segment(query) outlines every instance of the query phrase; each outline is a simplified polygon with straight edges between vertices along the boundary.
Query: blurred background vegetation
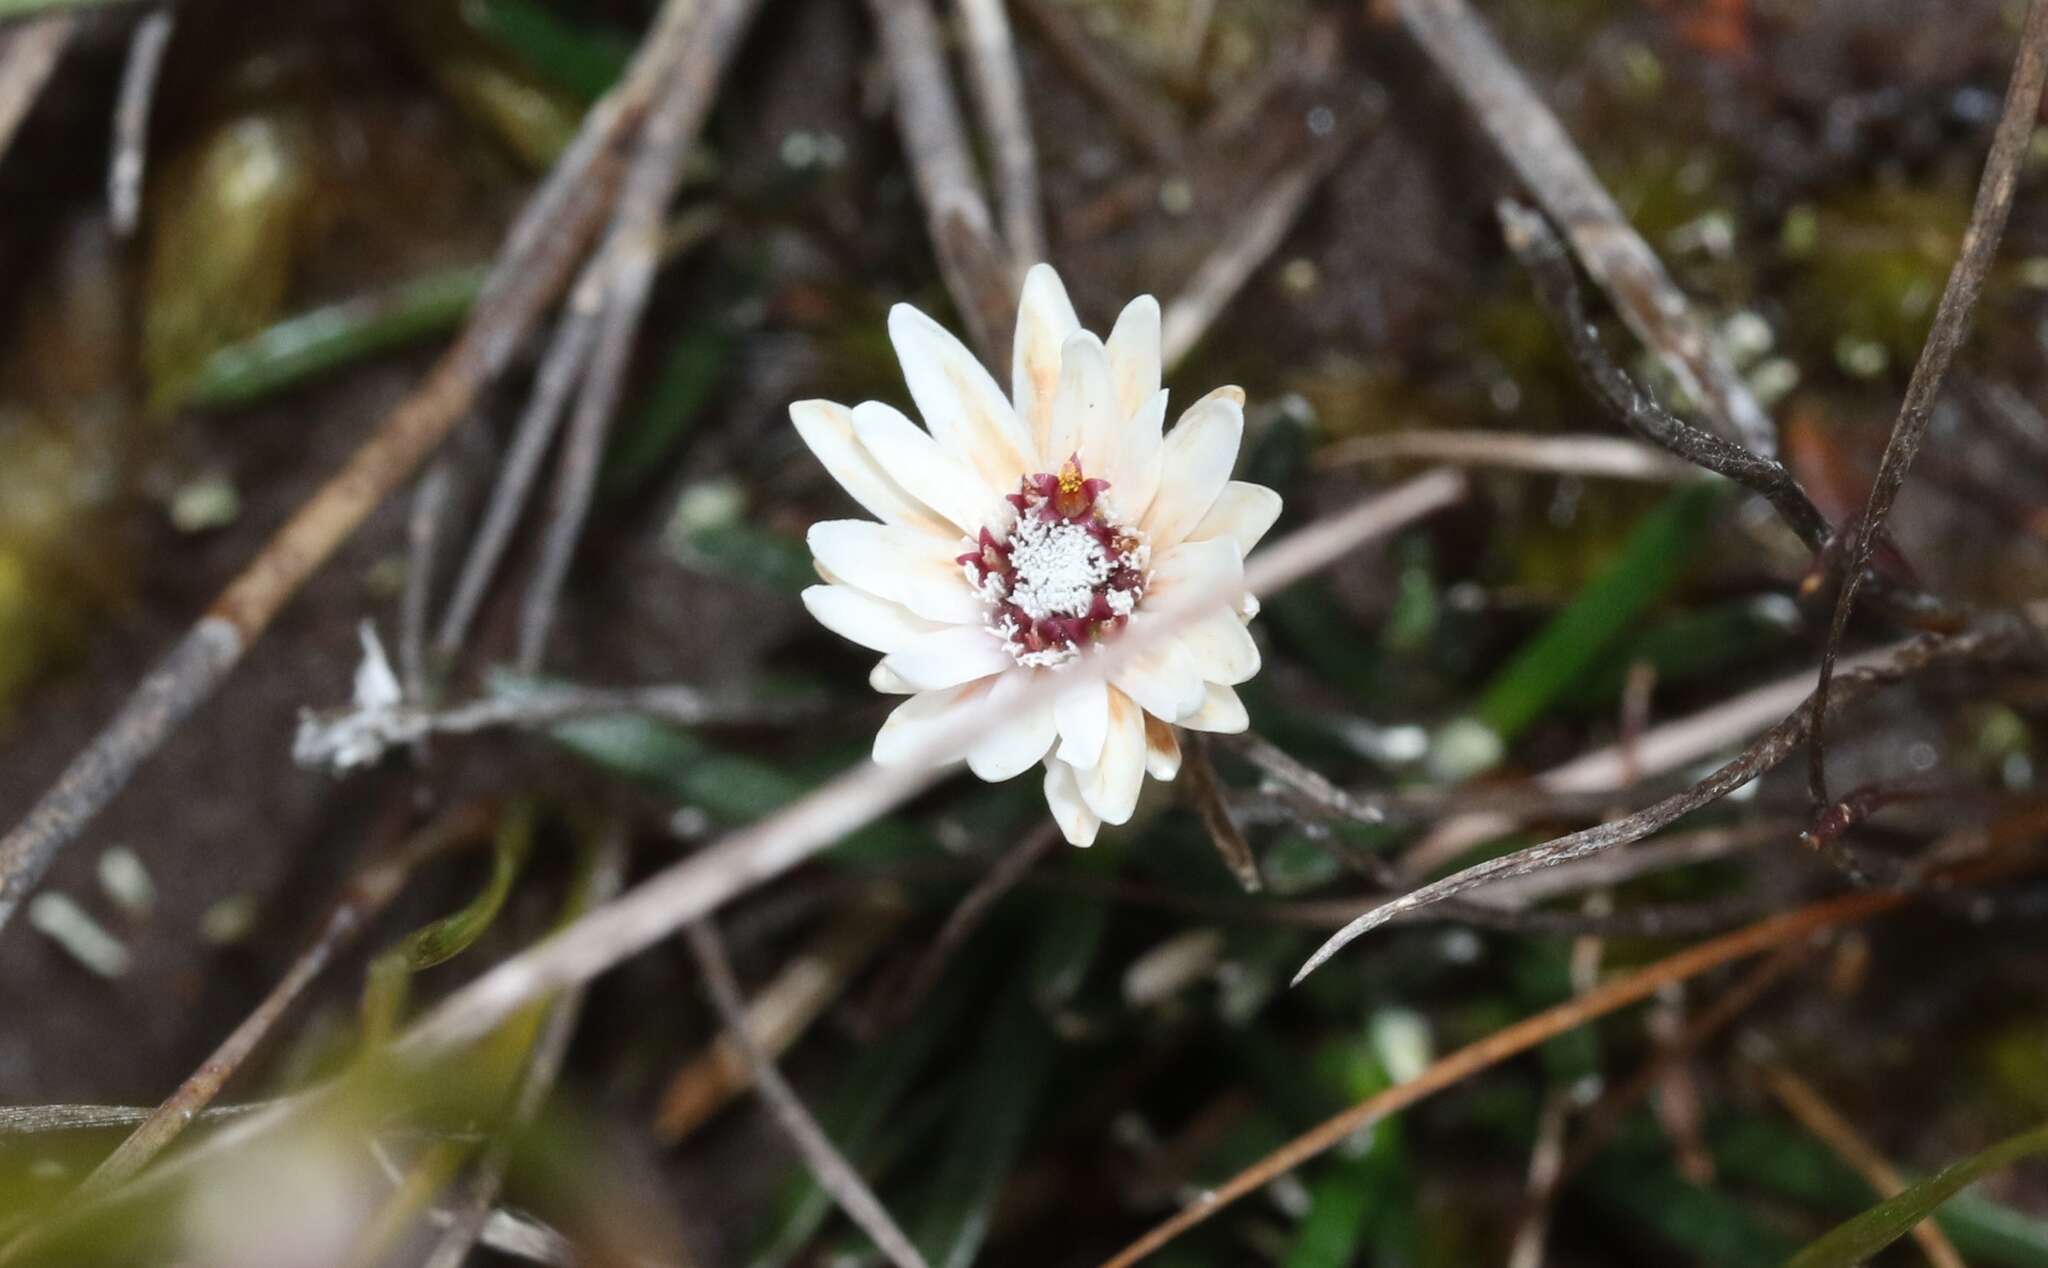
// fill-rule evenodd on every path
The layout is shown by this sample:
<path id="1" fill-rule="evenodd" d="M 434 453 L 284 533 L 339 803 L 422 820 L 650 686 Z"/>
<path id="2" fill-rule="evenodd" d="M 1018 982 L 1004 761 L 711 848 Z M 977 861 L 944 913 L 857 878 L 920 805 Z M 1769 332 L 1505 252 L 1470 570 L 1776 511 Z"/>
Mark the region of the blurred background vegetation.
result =
<path id="1" fill-rule="evenodd" d="M 1135 821 L 1089 851 L 1045 850 L 962 941 L 926 958 L 961 899 L 1044 820 L 1036 783 L 949 782 L 721 915 L 767 1047 L 934 1265 L 1089 1265 L 1287 1138 L 1463 1044 L 1683 944 L 1684 938 L 1473 927 L 1452 914 L 1379 932 L 1296 990 L 1285 983 L 1363 880 L 1353 854 L 1399 859 L 1469 792 L 1512 794 L 1534 773 L 1813 664 L 1824 626 L 1799 545 L 1728 487 L 1484 470 L 1466 504 L 1270 599 L 1257 626 L 1267 670 L 1244 690 L 1256 731 L 1345 788 L 1416 792 L 1419 811 L 1377 827 L 1328 819 L 1274 794 L 1230 744 L 1214 756 L 1267 888 L 1244 894 L 1177 785 L 1151 785 Z M 684 683 L 789 706 L 793 718 L 694 728 L 622 713 L 530 733 L 447 737 L 343 782 L 290 764 L 297 711 L 346 701 L 363 617 L 389 630 L 420 553 L 393 498 L 294 602 L 245 667 L 59 864 L 34 914 L 0 935 L 0 1101 L 155 1106 L 272 987 L 347 884 L 424 807 L 487 805 L 489 828 L 430 858 L 272 1034 L 225 1099 L 258 1100 L 343 1068 L 427 1000 L 552 928 L 626 842 L 633 876 L 776 808 L 862 756 L 888 703 L 866 689 L 866 658 L 805 618 L 803 528 L 847 505 L 785 421 L 792 398 L 907 401 L 883 329 L 892 301 L 949 314 L 863 7 L 838 0 L 767 0 L 691 160 L 547 670 L 558 683 Z M 106 215 L 107 116 L 138 13 L 94 9 L 0 166 L 0 804 L 18 815 L 184 625 L 406 390 L 466 313 L 513 212 L 626 62 L 653 9 L 637 0 L 181 0 L 153 105 L 140 229 L 124 239 Z M 1130 294 L 1174 295 L 1277 178 L 1330 144 L 1299 217 L 1167 382 L 1181 404 L 1226 381 L 1251 396 L 1240 475 L 1280 489 L 1293 527 L 1419 467 L 1344 459 L 1346 441 L 1429 431 L 1612 432 L 1498 236 L 1491 204 L 1513 181 L 1418 49 L 1374 6 L 1313 0 L 1034 0 L 1013 6 L 1052 247 L 1085 322 L 1102 328 Z M 1745 971 L 1729 969 L 1571 1034 L 1362 1134 L 1170 1246 L 1159 1265 L 1774 1265 L 1876 1196 L 1785 1088 L 1803 1086 L 1908 1177 L 1932 1172 L 2048 1116 L 2048 948 L 2038 903 L 1906 909 L 1812 947 L 1711 1039 L 1691 1047 L 1686 1028 Z M 1499 0 L 1479 7 L 1778 420 L 1787 464 L 1834 519 L 1859 508 L 1963 229 L 2017 30 L 2017 5 L 1973 0 Z M 506 1201 L 598 1246 L 590 1261 L 786 1267 L 875 1263 L 749 1092 L 681 947 L 666 943 L 594 984 L 567 1050 L 557 1101 L 512 1159 Z M 130 1263 L 181 1237 L 189 1262 L 280 1263 L 310 1228 L 262 1210 L 322 1212 L 354 1263 L 421 1263 L 433 1206 L 541 1042 L 539 1012 L 509 1026 L 418 1115 L 366 1098 L 180 1202 L 49 1255 Z M 2008 605 L 2048 591 L 2048 216 L 2037 144 L 1977 328 L 1892 532 L 1920 577 L 1949 594 Z M 2035 733 L 2048 682 L 2004 673 L 1885 695 L 1835 728 L 1836 782 L 1911 779 L 1923 790 L 1855 830 L 1860 848 L 1903 855 L 1956 828 L 2038 834 Z M 1789 767 L 1678 829 L 1762 828 L 1758 847 L 1549 904 L 1559 917 L 1655 910 L 1744 920 L 1838 888 L 1836 872 L 1794 844 L 1805 793 Z M 1970 1265 L 2048 1265 L 2048 1170 L 2003 1169 L 1943 1209 L 1942 1229 Z M 0 1137 L 0 1228 L 22 1228 L 124 1134 L 106 1126 Z M 475 516 L 532 380 L 529 357 L 444 450 L 451 521 Z M 437 689 L 448 702 L 506 690 L 517 604 L 495 595 Z M 1430 861 L 1437 871 L 1593 821 L 1580 806 Z M 1582 1157 L 1580 1127 L 1662 1052 L 1656 1084 Z M 1047 27 L 1078 35 L 1128 100 L 1107 105 Z M 1571 1171 L 1553 1197 L 1531 1200 L 1531 1157 L 1561 1144 Z M 1655 363 L 1630 354 L 1630 369 L 1676 401 Z"/>

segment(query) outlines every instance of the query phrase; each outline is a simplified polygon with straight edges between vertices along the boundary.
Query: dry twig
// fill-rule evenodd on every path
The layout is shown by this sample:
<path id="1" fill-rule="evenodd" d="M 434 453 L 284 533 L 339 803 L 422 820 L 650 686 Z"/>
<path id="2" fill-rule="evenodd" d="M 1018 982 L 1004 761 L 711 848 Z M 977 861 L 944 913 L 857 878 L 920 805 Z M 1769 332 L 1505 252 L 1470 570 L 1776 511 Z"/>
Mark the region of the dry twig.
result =
<path id="1" fill-rule="evenodd" d="M 1216 1187 L 1204 1191 L 1203 1200 L 1182 1210 L 1106 1261 L 1101 1268 L 1129 1268 L 1232 1203 L 1385 1118 L 1545 1042 L 1617 1010 L 1653 996 L 1667 984 L 1684 981 L 1725 964 L 1805 938 L 1816 931 L 1865 920 L 1906 901 L 1903 894 L 1862 891 L 1782 913 L 1675 954 L 1527 1018 L 1442 1057 L 1421 1074 L 1362 1101 L 1294 1139 Z"/>
<path id="2" fill-rule="evenodd" d="M 115 108 L 112 156 L 107 177 L 111 228 L 118 237 L 131 237 L 139 224 L 151 107 L 164 56 L 174 29 L 174 11 L 166 6 L 144 17 L 136 26 L 131 39 Z"/>
<path id="3" fill-rule="evenodd" d="M 1925 437 L 1945 375 L 1963 339 L 1999 245 L 2014 197 L 2020 167 L 2038 116 L 2044 84 L 2048 84 L 2048 0 L 2033 0 L 2029 7 L 2002 112 L 1993 137 L 1970 220 L 1861 515 L 1848 534 L 1844 577 L 1833 612 L 1816 691 L 1823 720 L 1813 730 L 1809 750 L 1809 791 L 1816 808 L 1828 805 L 1825 763 L 1825 716 L 1836 660 L 1862 578 L 1882 538 L 1885 521 Z"/>
<path id="4" fill-rule="evenodd" d="M 1184 148 L 1182 128 L 1162 102 L 1137 88 L 1135 76 L 1109 62 L 1070 11 L 1051 0 L 1016 0 L 1016 7 L 1054 55 L 1087 92 L 1099 102 L 1122 133 L 1140 149 L 1153 164 L 1169 168 L 1179 166 Z"/>
<path id="5" fill-rule="evenodd" d="M 1461 431 L 1407 431 L 1352 437 L 1324 448 L 1315 455 L 1315 465 L 1324 468 L 1414 460 L 1581 476 L 1680 484 L 1701 478 L 1697 469 L 1641 442 L 1606 436 L 1534 436 L 1520 433 Z"/>
<path id="6" fill-rule="evenodd" d="M 1056 826 L 1048 821 L 1006 852 L 955 906 L 889 1006 L 886 1018 L 900 1023 L 913 1015 L 937 984 L 954 955 L 981 925 L 1000 899 L 1022 881 L 1037 864 L 1056 850 L 1062 838 Z"/>
<path id="7" fill-rule="evenodd" d="M 63 847 L 73 839 L 192 711 L 215 692 L 285 604 L 391 491 L 403 482 L 463 418 L 481 390 L 502 372 L 565 282 L 612 196 L 615 146 L 638 122 L 657 87 L 667 82 L 688 44 L 689 0 L 669 0 L 619 87 L 593 108 L 578 134 L 508 233 L 504 250 L 462 333 L 419 386 L 391 412 L 356 452 L 269 541 L 140 683 L 117 713 L 0 843 L 0 927 L 5 924 Z"/>
<path id="8" fill-rule="evenodd" d="M 1416 889 L 1365 914 L 1323 944 L 1295 976 L 1297 983 L 1353 940 L 1398 915 L 1435 903 L 1496 879 L 1527 874 L 1639 840 L 1699 808 L 1720 799 L 1786 759 L 1806 740 L 1819 706 L 1818 692 L 1705 780 L 1633 814 L 1480 863 Z M 1999 629 L 1912 641 L 1888 656 L 1843 676 L 1844 691 L 1836 693 L 1835 706 L 1883 685 L 1897 682 L 1935 664 L 1997 659 L 2020 641 L 2017 629 L 2002 625 Z"/>
<path id="9" fill-rule="evenodd" d="M 965 28 L 971 82 L 984 127 L 990 139 L 1002 223 L 1012 265 L 1019 274 L 1045 258 L 1047 242 L 1038 181 L 1038 162 L 1012 30 L 1002 0 L 960 0 L 959 9 Z"/>
<path id="10" fill-rule="evenodd" d="M 558 598 L 590 507 L 609 424 L 623 390 L 634 343 L 661 255 L 663 216 L 681 180 L 685 158 L 707 117 L 723 72 L 758 7 L 758 0 L 708 0 L 696 17 L 678 65 L 654 101 L 624 178 L 616 210 L 593 268 L 601 271 L 603 298 L 590 364 L 584 372 L 558 473 L 554 506 L 536 570 L 522 606 L 517 663 L 528 673 L 539 668 Z"/>
<path id="11" fill-rule="evenodd" d="M 1464 0 L 1398 0 L 1404 26 L 1451 81 L 1507 161 L 1565 233 L 1587 271 L 1607 294 L 1628 325 L 1660 358 L 1723 436 L 1763 458 L 1776 453 L 1775 429 L 1767 414 L 1713 341 L 1652 250 L 1632 228 L 1559 122 L 1508 58 Z"/>
<path id="12" fill-rule="evenodd" d="M 0 30 L 0 158 L 4 158 L 20 125 L 43 90 L 75 33 L 77 17 L 70 14 L 53 14 Z"/>
<path id="13" fill-rule="evenodd" d="M 1017 285 L 1004 249 L 995 237 L 992 218 L 974 163 L 930 0 L 868 0 L 894 84 L 898 126 L 925 213 L 933 246 L 945 283 L 968 329 L 971 342 L 991 368 L 1007 375 Z"/>
<path id="14" fill-rule="evenodd" d="M 686 927 L 687 938 L 704 978 L 708 994 L 725 1025 L 727 1036 L 752 1068 L 754 1081 L 776 1118 L 804 1158 L 819 1184 L 897 1268 L 927 1268 L 923 1257 L 855 1169 L 838 1150 L 770 1059 L 760 1051 L 748 1034 L 741 995 L 721 939 L 709 921 L 698 921 Z"/>
<path id="15" fill-rule="evenodd" d="M 1234 820 L 1210 755 L 1206 736 L 1190 731 L 1181 737 L 1182 759 L 1181 779 L 1187 793 L 1219 855 L 1241 887 L 1248 893 L 1258 893 L 1263 887 L 1256 859 L 1248 842 Z"/>

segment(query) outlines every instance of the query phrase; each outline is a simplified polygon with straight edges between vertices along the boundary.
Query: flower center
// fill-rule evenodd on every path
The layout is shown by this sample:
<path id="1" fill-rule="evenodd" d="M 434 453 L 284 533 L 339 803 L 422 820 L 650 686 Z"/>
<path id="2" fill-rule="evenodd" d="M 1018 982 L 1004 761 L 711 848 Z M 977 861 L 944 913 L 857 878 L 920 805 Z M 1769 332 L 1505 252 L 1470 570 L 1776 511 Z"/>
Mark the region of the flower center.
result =
<path id="1" fill-rule="evenodd" d="M 989 607 L 988 628 L 1022 666 L 1053 667 L 1077 658 L 1085 647 L 1120 630 L 1143 595 L 1150 550 L 1138 530 L 1118 523 L 1104 497 L 1109 482 L 1085 477 L 1077 457 L 1070 457 L 1058 472 L 1025 476 L 1007 500 L 1016 510 L 1015 520 L 1001 536 L 984 527 L 974 549 L 958 557 L 968 580 Z"/>

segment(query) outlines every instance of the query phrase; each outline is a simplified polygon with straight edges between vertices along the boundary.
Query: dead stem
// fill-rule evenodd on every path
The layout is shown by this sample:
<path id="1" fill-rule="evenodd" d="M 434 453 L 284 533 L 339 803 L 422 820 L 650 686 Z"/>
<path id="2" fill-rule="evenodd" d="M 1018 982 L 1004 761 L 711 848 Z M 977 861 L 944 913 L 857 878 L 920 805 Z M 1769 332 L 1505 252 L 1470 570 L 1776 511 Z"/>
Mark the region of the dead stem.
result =
<path id="1" fill-rule="evenodd" d="M 557 474 L 554 503 L 536 567 L 522 606 L 516 663 L 529 674 L 539 668 L 562 586 L 590 508 L 609 425 L 623 391 L 634 343 L 661 256 L 663 218 L 681 180 L 685 159 L 707 117 L 723 73 L 758 8 L 758 0 L 709 0 L 699 12 L 678 65 L 655 99 L 624 176 L 621 191 L 595 267 L 602 270 L 603 303 L 590 360 L 582 378 Z"/>
<path id="2" fill-rule="evenodd" d="M 1187 732 L 1181 737 L 1182 765 L 1180 776 L 1190 803 L 1194 806 L 1217 853 L 1242 889 L 1248 893 L 1260 892 L 1263 885 L 1256 859 L 1248 842 L 1234 820 L 1209 752 L 1207 737 L 1197 732 Z"/>
<path id="3" fill-rule="evenodd" d="M 111 158 L 108 174 L 108 200 L 111 226 L 117 237 L 131 237 L 139 225 L 151 107 L 163 61 L 174 27 L 174 11 L 167 7 L 146 15 L 133 30 L 117 97 Z"/>
<path id="4" fill-rule="evenodd" d="M 944 281 L 969 331 L 971 342 L 991 368 L 1007 374 L 1017 286 L 1004 249 L 995 239 L 991 214 L 976 169 L 929 0 L 868 0 L 894 86 L 897 123 L 927 219 L 930 238 Z"/>
<path id="5" fill-rule="evenodd" d="M 0 928 L 4 926 L 59 853 L 125 785 L 138 765 L 157 750 L 194 708 L 213 694 L 281 609 L 386 496 L 406 479 L 466 415 L 482 389 L 500 375 L 565 283 L 613 198 L 615 148 L 640 119 L 657 86 L 667 83 L 688 46 L 690 0 L 669 0 L 619 87 L 593 107 L 576 137 L 507 235 L 506 246 L 463 331 L 420 385 L 391 412 L 357 451 L 267 543 L 139 685 L 102 731 L 77 755 L 16 827 L 0 840 Z"/>
<path id="6" fill-rule="evenodd" d="M 434 855 L 487 834 L 496 818 L 496 808 L 472 801 L 452 809 L 374 859 L 358 873 L 323 920 L 317 934 L 255 1009 L 147 1119 L 86 1177 L 70 1200 L 82 1201 L 111 1190 L 142 1169 L 177 1138 L 244 1063 L 294 1001 L 342 950 L 354 941 L 399 892 L 418 865 Z"/>
<path id="7" fill-rule="evenodd" d="M 1519 433 L 1457 430 L 1394 432 L 1349 438 L 1317 451 L 1313 461 L 1321 468 L 1415 460 L 1556 474 L 1682 484 L 1701 478 L 1699 470 L 1642 442 L 1607 436 L 1535 436 Z"/>
<path id="8" fill-rule="evenodd" d="M 1564 232 L 1589 275 L 1606 292 L 1629 326 L 1661 359 L 1721 435 L 1763 458 L 1776 454 L 1774 424 L 1711 338 L 1652 250 L 1633 229 L 1558 120 L 1508 58 L 1464 0 L 1398 0 L 1404 26 L 1452 83 L 1502 155 Z"/>
<path id="9" fill-rule="evenodd" d="M 1119 130 L 1157 167 L 1178 168 L 1184 151 L 1183 128 L 1163 103 L 1139 89 L 1132 74 L 1111 64 L 1067 8 L 1049 0 L 1016 0 L 1016 7 L 1044 43 L 1090 96 L 1101 104 Z"/>
<path id="10" fill-rule="evenodd" d="M 748 1032 L 740 991 L 721 940 L 710 921 L 700 920 L 685 927 L 689 945 L 702 973 L 708 994 L 725 1027 L 726 1036 L 752 1069 L 753 1080 L 779 1123 L 802 1155 L 819 1184 L 897 1268 L 926 1268 L 925 1260 L 853 1166 L 842 1155 L 771 1060 L 756 1046 Z"/>
<path id="11" fill-rule="evenodd" d="M 1689 788 L 1630 815 L 1483 862 L 1416 889 L 1359 917 L 1317 949 L 1293 979 L 1299 982 L 1347 944 L 1395 916 L 1449 898 L 1496 879 L 1524 875 L 1640 840 L 1699 808 L 1720 799 L 1785 760 L 1804 742 L 1820 706 L 1818 692 L 1708 777 Z M 1883 685 L 1898 682 L 1936 664 L 1994 660 L 2010 651 L 2019 640 L 2016 629 L 2005 627 L 1947 638 L 1931 637 L 1908 643 L 1884 658 L 1844 676 L 1843 686 L 1854 688 L 1837 694 L 1837 706 Z"/>
<path id="12" fill-rule="evenodd" d="M 1222 1184 L 1204 1191 L 1203 1200 L 1185 1208 L 1106 1261 L 1101 1268 L 1128 1268 L 1246 1195 L 1352 1137 L 1356 1132 L 1557 1036 L 1650 997 L 1669 983 L 1684 981 L 1726 964 L 1804 939 L 1817 931 L 1865 920 L 1905 902 L 1903 893 L 1857 892 L 1773 916 L 1675 954 L 1527 1018 L 1438 1059 L 1421 1074 L 1362 1101 L 1294 1139 Z"/>
<path id="13" fill-rule="evenodd" d="M 1865 1179 L 1880 1198 L 1892 1198 L 1906 1186 L 1901 1174 L 1812 1085 L 1780 1061 L 1761 1060 L 1756 1067 L 1766 1089 L 1793 1118 Z M 1913 1226 L 1912 1234 L 1934 1268 L 1966 1268 L 1965 1262 L 1935 1219 L 1930 1216 Z"/>
<path id="14" fill-rule="evenodd" d="M 954 908 L 888 1007 L 885 1016 L 889 1022 L 901 1023 L 913 1015 L 939 981 L 951 959 L 981 925 L 1002 897 L 1016 887 L 1040 861 L 1056 850 L 1062 839 L 1055 824 L 1045 823 L 1007 851 L 989 868 Z"/>
<path id="15" fill-rule="evenodd" d="M 1847 539 L 1847 562 L 1823 654 L 1816 692 L 1822 722 L 1813 729 L 1808 752 L 1808 791 L 1817 810 L 1828 805 L 1825 757 L 1826 706 L 1841 645 L 1859 587 L 1883 535 L 1885 522 L 1925 437 L 1945 375 L 1968 330 L 1986 276 L 1997 253 L 2016 190 L 2019 171 L 2038 117 L 2044 83 L 2048 83 L 2048 0 L 2035 0 L 2030 4 L 2002 110 L 1980 180 L 1972 215 L 1908 386 L 1866 502 Z"/>
<path id="16" fill-rule="evenodd" d="M 4 158 L 22 122 L 44 88 L 76 31 L 77 18 L 73 14 L 52 14 L 0 30 L 0 158 Z"/>
<path id="17" fill-rule="evenodd" d="M 1011 26 L 1002 0 L 960 0 L 959 9 L 966 35 L 967 63 L 975 99 L 991 146 L 1002 225 L 1013 269 L 1020 274 L 1046 257 L 1047 243 L 1038 178 L 1038 161 Z"/>

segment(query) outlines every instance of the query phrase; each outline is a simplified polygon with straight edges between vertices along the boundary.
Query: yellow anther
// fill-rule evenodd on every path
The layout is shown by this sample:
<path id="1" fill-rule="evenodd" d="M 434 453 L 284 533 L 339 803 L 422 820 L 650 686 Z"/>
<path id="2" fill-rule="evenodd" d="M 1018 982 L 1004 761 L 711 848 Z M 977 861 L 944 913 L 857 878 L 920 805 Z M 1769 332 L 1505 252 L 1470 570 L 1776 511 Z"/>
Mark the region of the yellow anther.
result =
<path id="1" fill-rule="evenodd" d="M 1069 459 L 1063 465 L 1058 475 L 1058 486 L 1061 493 L 1071 495 L 1079 493 L 1082 489 L 1083 479 L 1080 469 L 1074 460 Z"/>

